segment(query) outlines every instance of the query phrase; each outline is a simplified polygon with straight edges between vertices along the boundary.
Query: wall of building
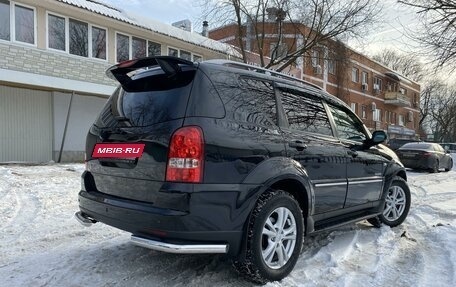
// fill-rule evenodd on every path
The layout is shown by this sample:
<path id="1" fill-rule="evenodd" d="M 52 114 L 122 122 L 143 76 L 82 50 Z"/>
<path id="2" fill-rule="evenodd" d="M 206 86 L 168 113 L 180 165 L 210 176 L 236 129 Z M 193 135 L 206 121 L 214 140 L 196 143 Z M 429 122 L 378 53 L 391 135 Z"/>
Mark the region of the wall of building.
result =
<path id="1" fill-rule="evenodd" d="M 84 160 L 85 144 L 85 139 L 90 127 L 94 122 L 99 113 L 106 103 L 107 98 L 74 94 L 71 101 L 72 94 L 68 93 L 53 92 L 53 119 L 54 137 L 53 160 L 58 162 L 61 150 L 61 162 L 72 162 Z M 64 137 L 65 124 L 67 129 Z"/>

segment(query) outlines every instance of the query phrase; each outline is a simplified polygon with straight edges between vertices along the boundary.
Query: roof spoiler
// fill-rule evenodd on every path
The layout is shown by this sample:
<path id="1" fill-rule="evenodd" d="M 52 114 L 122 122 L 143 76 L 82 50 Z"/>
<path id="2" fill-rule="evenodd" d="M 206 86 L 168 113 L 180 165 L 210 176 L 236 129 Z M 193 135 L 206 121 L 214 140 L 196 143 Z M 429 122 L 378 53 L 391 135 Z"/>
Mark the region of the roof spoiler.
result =
<path id="1" fill-rule="evenodd" d="M 149 57 L 125 61 L 113 66 L 107 69 L 106 74 L 110 79 L 116 80 L 123 86 L 127 84 L 132 81 L 131 77 L 128 74 L 132 72 L 143 68 L 155 66 L 160 66 L 163 71 L 169 76 L 173 76 L 181 71 L 181 65 L 193 66 L 195 64 L 193 62 L 179 58 L 168 56 L 156 56 L 154 57 Z"/>

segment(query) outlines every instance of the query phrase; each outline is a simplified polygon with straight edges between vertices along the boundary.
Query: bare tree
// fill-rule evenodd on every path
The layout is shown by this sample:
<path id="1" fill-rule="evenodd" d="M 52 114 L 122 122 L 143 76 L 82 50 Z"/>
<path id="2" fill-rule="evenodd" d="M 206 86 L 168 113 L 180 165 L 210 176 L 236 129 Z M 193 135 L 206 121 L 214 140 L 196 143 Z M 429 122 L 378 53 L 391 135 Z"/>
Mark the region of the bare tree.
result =
<path id="1" fill-rule="evenodd" d="M 422 45 L 428 55 L 430 54 L 435 56 L 437 60 L 437 67 L 449 66 L 453 71 L 456 67 L 452 65 L 456 64 L 456 1 L 452 0 L 399 0 L 398 2 L 415 8 L 422 25 L 421 29 L 412 36 L 414 38 Z"/>
<path id="2" fill-rule="evenodd" d="M 221 25 L 233 24 L 237 27 L 234 32 L 236 40 L 244 61 L 247 62 L 246 51 L 252 51 L 259 54 L 261 66 L 268 67 L 274 66 L 280 71 L 293 64 L 301 57 L 307 54 L 312 48 L 327 45 L 329 41 L 347 37 L 362 37 L 368 28 L 381 16 L 380 0 L 233 0 L 222 0 L 220 1 L 206 1 L 205 7 L 206 13 L 211 20 Z"/>
<path id="3" fill-rule="evenodd" d="M 456 141 L 456 86 L 450 86 L 445 84 L 438 80 L 434 79 L 427 83 L 421 94 L 421 116 L 420 125 L 424 128 L 430 129 L 434 136 L 434 140 L 441 142 L 451 142 Z"/>
<path id="4" fill-rule="evenodd" d="M 406 55 L 391 49 L 386 49 L 373 56 L 373 59 L 385 65 L 391 69 L 402 74 L 404 76 L 412 80 L 416 81 L 420 81 L 424 78 L 425 72 L 424 74 L 423 66 L 417 57 L 413 55 Z"/>

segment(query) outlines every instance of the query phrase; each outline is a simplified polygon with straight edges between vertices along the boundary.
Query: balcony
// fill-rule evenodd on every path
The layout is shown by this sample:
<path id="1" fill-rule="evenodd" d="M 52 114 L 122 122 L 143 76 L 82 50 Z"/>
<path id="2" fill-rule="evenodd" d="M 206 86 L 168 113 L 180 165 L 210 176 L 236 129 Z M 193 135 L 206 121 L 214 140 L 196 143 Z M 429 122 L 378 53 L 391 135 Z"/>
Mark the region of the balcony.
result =
<path id="1" fill-rule="evenodd" d="M 411 105 L 410 99 L 405 95 L 398 91 L 399 92 L 386 92 L 385 95 L 385 104 L 388 104 L 403 107 L 410 107 Z"/>

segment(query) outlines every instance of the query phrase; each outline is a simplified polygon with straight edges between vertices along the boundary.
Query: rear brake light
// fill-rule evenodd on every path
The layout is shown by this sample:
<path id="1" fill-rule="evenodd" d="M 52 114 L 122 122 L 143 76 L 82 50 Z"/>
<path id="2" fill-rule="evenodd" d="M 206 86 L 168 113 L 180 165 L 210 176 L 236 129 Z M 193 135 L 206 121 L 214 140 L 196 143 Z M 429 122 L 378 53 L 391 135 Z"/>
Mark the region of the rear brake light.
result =
<path id="1" fill-rule="evenodd" d="M 426 152 L 422 155 L 426 157 L 428 156 L 431 156 L 432 154 L 433 153 Z"/>
<path id="2" fill-rule="evenodd" d="M 169 148 L 166 175 L 166 181 L 183 182 L 191 182 L 195 183 L 202 182 L 203 170 L 204 148 L 204 140 L 201 128 L 194 126 L 189 126 L 178 129 L 172 136 Z"/>

